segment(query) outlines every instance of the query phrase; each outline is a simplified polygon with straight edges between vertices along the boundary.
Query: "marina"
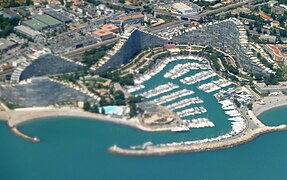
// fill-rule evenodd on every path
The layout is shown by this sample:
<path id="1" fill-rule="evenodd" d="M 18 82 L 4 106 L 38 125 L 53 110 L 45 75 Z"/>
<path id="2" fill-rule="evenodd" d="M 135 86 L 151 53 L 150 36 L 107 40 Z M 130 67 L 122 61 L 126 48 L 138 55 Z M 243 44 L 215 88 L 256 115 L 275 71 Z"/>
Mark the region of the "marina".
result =
<path id="1" fill-rule="evenodd" d="M 175 79 L 180 77 L 182 76 L 191 70 L 195 70 L 200 69 L 204 70 L 206 69 L 210 69 L 210 68 L 207 64 L 191 63 L 186 63 L 184 64 L 179 64 L 175 66 L 175 67 L 165 74 L 164 75 L 165 78 Z"/>
<path id="2" fill-rule="evenodd" d="M 177 114 L 182 120 L 182 124 L 178 125 L 171 129 L 172 132 L 180 132 L 191 133 L 195 129 L 204 129 L 208 128 L 217 133 L 214 134 L 209 137 L 196 140 L 175 141 L 170 143 L 154 143 L 146 149 L 155 148 L 162 148 L 184 146 L 199 144 L 211 143 L 224 141 L 237 136 L 241 136 L 241 134 L 247 127 L 247 121 L 234 104 L 233 100 L 236 96 L 241 101 L 249 100 L 247 95 L 242 92 L 238 92 L 236 91 L 233 83 L 217 75 L 203 59 L 198 60 L 194 59 L 190 59 L 178 58 L 176 61 L 174 57 L 159 62 L 154 69 L 152 69 L 146 74 L 141 77 L 137 81 L 137 86 L 143 86 L 146 88 L 134 92 L 134 95 L 140 94 L 149 102 L 164 106 Z M 154 87 L 158 79 L 161 79 L 165 77 L 164 84 L 160 85 Z M 224 124 L 230 127 L 225 130 L 220 129 L 217 125 L 221 125 Z M 215 108 L 217 112 L 209 119 L 210 110 L 214 112 Z M 152 85 L 153 88 L 149 89 Z"/>
<path id="3" fill-rule="evenodd" d="M 207 112 L 207 110 L 202 106 L 198 107 L 196 107 L 188 109 L 182 110 L 184 111 L 177 112 L 177 115 L 182 118 L 184 117 L 196 115 L 202 114 Z"/>
<path id="4" fill-rule="evenodd" d="M 216 75 L 216 73 L 210 70 L 208 71 L 206 71 L 200 72 L 196 74 L 189 77 L 187 77 L 183 79 L 179 80 L 184 84 L 189 85 L 195 84 L 199 82 L 203 81 L 212 77 L 215 77 Z"/>
<path id="5" fill-rule="evenodd" d="M 203 100 L 202 100 L 197 97 L 193 97 L 195 98 L 185 99 L 180 101 L 166 106 L 169 109 L 173 111 L 177 109 L 180 109 L 188 106 L 194 104 L 198 104 L 203 103 Z"/>
<path id="6" fill-rule="evenodd" d="M 149 98 L 160 95 L 161 94 L 171 91 L 175 89 L 179 88 L 179 86 L 169 82 L 169 83 L 162 85 L 159 86 L 155 88 L 141 94 L 140 95 L 146 98 Z"/>
<path id="7" fill-rule="evenodd" d="M 160 97 L 161 98 L 155 99 L 152 101 L 151 102 L 159 105 L 175 100 L 182 97 L 194 94 L 194 92 L 190 90 L 185 89 L 178 91 L 177 91 L 168 95 Z"/>

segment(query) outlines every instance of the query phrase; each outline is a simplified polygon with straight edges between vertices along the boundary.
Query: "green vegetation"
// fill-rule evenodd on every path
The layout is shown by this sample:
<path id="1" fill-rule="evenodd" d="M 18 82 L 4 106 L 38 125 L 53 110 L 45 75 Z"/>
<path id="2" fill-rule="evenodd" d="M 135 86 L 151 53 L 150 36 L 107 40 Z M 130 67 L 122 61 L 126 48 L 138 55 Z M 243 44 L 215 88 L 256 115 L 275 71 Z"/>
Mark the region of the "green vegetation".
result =
<path id="1" fill-rule="evenodd" d="M 253 108 L 253 107 L 252 103 L 251 103 L 247 105 L 247 108 L 250 110 L 254 109 Z"/>
<path id="2" fill-rule="evenodd" d="M 266 59 L 262 57 L 260 53 L 257 53 L 257 58 L 259 59 L 262 64 L 264 64 L 264 66 L 269 67 L 267 68 L 273 69 L 273 65 L 266 60 Z"/>
<path id="3" fill-rule="evenodd" d="M 0 15 L 0 38 L 4 38 L 9 35 L 9 34 L 13 32 L 14 25 L 15 26 L 17 26 L 19 22 L 19 19 L 15 18 L 11 19 L 3 17 L 3 15 Z"/>
<path id="4" fill-rule="evenodd" d="M 100 4 L 102 4 L 102 2 L 101 1 L 93 0 L 86 0 L 86 2 L 90 3 L 96 6 Z"/>
<path id="5" fill-rule="evenodd" d="M 0 101 L 2 101 L 4 105 L 5 105 L 10 109 L 12 110 L 16 108 L 17 107 L 13 104 L 7 101 L 2 97 L 0 97 Z"/>
<path id="6" fill-rule="evenodd" d="M 114 91 L 112 95 L 114 96 L 115 101 L 115 105 L 126 105 L 125 96 L 123 92 L 119 90 L 115 91 Z"/>
<path id="7" fill-rule="evenodd" d="M 239 109 L 241 106 L 240 102 L 236 99 L 234 99 L 234 103 Z"/>
<path id="8" fill-rule="evenodd" d="M 86 112 L 87 111 L 95 113 L 99 113 L 99 109 L 98 105 L 93 105 L 92 107 L 90 103 L 86 101 L 85 103 L 84 101 L 84 105 L 83 108 Z M 104 115 L 103 111 L 102 112 Z"/>
<path id="9" fill-rule="evenodd" d="M 77 82 L 83 74 L 81 73 L 72 73 L 68 74 L 63 74 L 55 77 L 59 80 L 62 81 L 66 81 L 71 82 L 75 84 L 77 83 Z"/>
<path id="10" fill-rule="evenodd" d="M 161 15 L 157 15 L 157 17 L 163 19 L 166 23 L 176 20 L 176 18 L 169 16 Z"/>
<path id="11" fill-rule="evenodd" d="M 103 46 L 99 48 L 90 50 L 85 52 L 84 51 L 83 57 L 83 61 L 81 62 L 85 64 L 89 67 L 90 67 L 99 61 L 99 59 L 103 58 L 106 55 L 107 51 L 113 47 L 113 45 L 108 45 L 110 46 Z"/>
<path id="12" fill-rule="evenodd" d="M 71 10 L 71 6 L 73 5 L 73 2 L 66 2 L 66 3 L 65 7 L 70 10 Z"/>
<path id="13" fill-rule="evenodd" d="M 276 76 L 272 74 L 268 77 L 265 77 L 264 79 L 264 83 L 267 85 L 277 85 L 278 83 L 278 79 L 274 77 Z"/>
<path id="14" fill-rule="evenodd" d="M 209 7 L 219 3 L 222 1 L 220 0 L 216 0 L 212 2 L 201 0 L 202 1 L 189 0 L 192 2 L 198 5 L 199 6 L 206 8 L 210 8 Z"/>
<path id="15" fill-rule="evenodd" d="M 134 77 L 133 74 L 129 74 L 123 77 L 121 77 L 119 72 L 104 71 L 104 72 L 99 73 L 100 77 L 107 78 L 112 80 L 112 82 L 117 82 L 121 84 L 122 85 L 134 85 L 134 79 L 133 81 Z"/>
<path id="16" fill-rule="evenodd" d="M 143 101 L 142 97 L 140 96 L 131 96 L 128 98 L 128 102 L 130 109 L 129 117 L 130 115 L 130 117 L 134 117 L 138 115 L 138 110 L 136 104 L 137 103 L 139 103 Z"/>

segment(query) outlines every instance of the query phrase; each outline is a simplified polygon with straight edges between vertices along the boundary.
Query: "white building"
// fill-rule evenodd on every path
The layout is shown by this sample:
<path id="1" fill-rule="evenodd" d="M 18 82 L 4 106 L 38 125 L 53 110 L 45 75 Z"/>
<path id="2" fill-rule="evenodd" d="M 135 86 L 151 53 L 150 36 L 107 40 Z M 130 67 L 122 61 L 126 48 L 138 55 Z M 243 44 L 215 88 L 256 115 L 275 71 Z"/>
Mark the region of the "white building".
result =
<path id="1" fill-rule="evenodd" d="M 194 7 L 191 7 L 183 3 L 179 2 L 180 3 L 174 3 L 172 7 L 176 9 L 178 11 L 185 15 L 188 14 L 196 13 L 198 12 L 198 8 Z"/>

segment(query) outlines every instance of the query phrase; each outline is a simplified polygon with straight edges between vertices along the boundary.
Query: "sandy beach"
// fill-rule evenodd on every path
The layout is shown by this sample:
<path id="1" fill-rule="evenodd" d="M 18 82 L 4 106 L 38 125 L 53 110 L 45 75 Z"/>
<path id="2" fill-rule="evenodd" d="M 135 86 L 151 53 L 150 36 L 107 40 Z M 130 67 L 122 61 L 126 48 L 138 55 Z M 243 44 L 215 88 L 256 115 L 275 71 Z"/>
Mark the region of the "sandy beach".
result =
<path id="1" fill-rule="evenodd" d="M 104 115 L 100 114 L 92 113 L 85 111 L 83 109 L 67 107 L 59 108 L 45 107 L 39 108 L 26 108 L 11 110 L 1 111 L 0 114 L 0 119 L 3 120 L 8 120 L 11 127 L 15 127 L 21 125 L 21 124 L 29 121 L 40 120 L 43 118 L 54 117 L 79 117 L 86 118 L 92 120 L 103 121 L 115 123 L 130 126 L 145 131 L 167 131 L 171 129 L 171 127 L 156 127 L 146 126 L 140 123 L 138 119 L 137 118 L 127 119 L 123 119 L 112 117 L 108 115 Z"/>
<path id="2" fill-rule="evenodd" d="M 263 99 L 266 104 L 262 105 L 255 103 L 254 103 L 253 107 L 253 111 L 256 116 L 257 116 L 263 113 L 264 112 L 277 107 L 283 106 L 287 106 L 287 96 L 283 95 L 279 95 L 281 96 L 272 96 L 264 97 Z"/>

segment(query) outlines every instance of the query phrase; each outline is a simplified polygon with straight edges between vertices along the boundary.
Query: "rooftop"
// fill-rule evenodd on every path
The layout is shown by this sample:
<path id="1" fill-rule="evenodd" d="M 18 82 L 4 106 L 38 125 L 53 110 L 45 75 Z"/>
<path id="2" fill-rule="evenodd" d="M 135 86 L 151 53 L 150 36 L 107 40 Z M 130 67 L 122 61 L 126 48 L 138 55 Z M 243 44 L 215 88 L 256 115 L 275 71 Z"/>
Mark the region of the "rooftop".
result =
<path id="1" fill-rule="evenodd" d="M 277 45 L 271 44 L 267 44 L 267 45 L 271 50 L 272 48 L 272 50 L 274 53 L 275 54 L 278 56 L 282 56 L 286 55 L 286 52 L 282 52 L 281 50 L 283 49 L 287 49 L 287 45 L 285 44 L 275 44 Z"/>
<path id="2" fill-rule="evenodd" d="M 110 31 L 118 29 L 118 27 L 112 24 L 106 24 L 102 26 L 101 29 L 106 31 Z"/>
<path id="3" fill-rule="evenodd" d="M 54 18 L 48 15 L 39 15 L 41 16 L 37 16 L 34 18 L 50 26 L 55 26 L 61 24 L 61 22 Z"/>
<path id="4" fill-rule="evenodd" d="M 3 14 L 5 16 L 12 17 L 16 17 L 19 15 L 13 11 L 9 9 L 2 9 L 4 10 L 0 11 L 0 14 Z"/>
<path id="5" fill-rule="evenodd" d="M 73 20 L 69 17 L 67 17 L 67 13 L 55 11 L 51 9 L 46 9 L 48 10 L 44 10 L 44 13 L 60 21 L 65 22 L 69 22 Z"/>
<path id="6" fill-rule="evenodd" d="M 264 12 L 261 11 L 259 14 L 263 19 L 267 20 L 272 21 L 272 18 L 264 13 Z"/>
<path id="7" fill-rule="evenodd" d="M 189 6 L 183 3 L 179 2 L 180 3 L 174 3 L 174 5 L 186 11 L 191 10 L 193 9 Z"/>
<path id="8" fill-rule="evenodd" d="M 94 34 L 101 37 L 102 36 L 112 35 L 113 33 L 111 31 L 101 30 L 96 30 L 98 31 L 94 31 L 93 34 Z"/>
<path id="9" fill-rule="evenodd" d="M 14 45 L 15 45 L 15 43 L 3 38 L 0 38 L 0 50 L 2 50 Z"/>
<path id="10" fill-rule="evenodd" d="M 144 15 L 140 13 L 135 13 L 137 14 L 133 14 L 125 16 L 119 17 L 119 20 L 125 20 L 132 19 L 143 18 L 144 16 Z"/>
<path id="11" fill-rule="evenodd" d="M 41 34 L 39 32 L 32 29 L 26 26 L 20 25 L 21 26 L 16 26 L 15 29 L 23 32 L 28 34 L 32 36 L 35 36 Z"/>
<path id="12" fill-rule="evenodd" d="M 30 19 L 32 20 L 23 21 L 24 24 L 32 28 L 33 29 L 41 30 L 48 27 L 46 24 L 40 21 L 35 19 Z"/>

